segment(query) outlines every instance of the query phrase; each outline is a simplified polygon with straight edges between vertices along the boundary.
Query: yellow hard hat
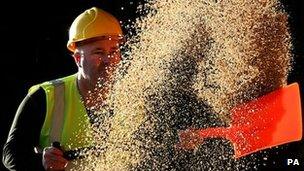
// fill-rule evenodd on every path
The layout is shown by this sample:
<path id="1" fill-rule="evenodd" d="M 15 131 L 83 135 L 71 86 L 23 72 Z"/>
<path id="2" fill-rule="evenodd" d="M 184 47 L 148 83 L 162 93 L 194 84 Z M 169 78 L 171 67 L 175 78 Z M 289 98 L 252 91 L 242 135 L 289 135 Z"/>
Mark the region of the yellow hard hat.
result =
<path id="1" fill-rule="evenodd" d="M 81 14 L 74 20 L 70 28 L 69 33 L 69 40 L 67 44 L 67 47 L 70 51 L 74 52 L 76 48 L 75 43 L 81 41 L 92 38 L 103 36 L 118 36 L 122 38 L 123 36 L 122 30 L 120 25 L 118 21 L 114 16 L 107 12 L 98 8 L 94 7 L 92 7 Z"/>

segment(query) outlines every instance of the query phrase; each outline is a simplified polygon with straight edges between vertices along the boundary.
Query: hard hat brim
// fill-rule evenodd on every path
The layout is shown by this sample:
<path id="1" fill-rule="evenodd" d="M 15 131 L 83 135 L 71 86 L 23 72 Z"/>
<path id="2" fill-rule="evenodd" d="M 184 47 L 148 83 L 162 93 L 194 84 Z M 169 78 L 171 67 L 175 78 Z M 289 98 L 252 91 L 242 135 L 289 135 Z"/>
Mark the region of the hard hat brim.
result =
<path id="1" fill-rule="evenodd" d="M 117 39 L 120 43 L 124 43 L 125 41 L 125 37 L 121 35 L 103 35 L 99 36 L 90 38 L 85 38 L 80 40 L 74 41 L 69 41 L 67 44 L 67 48 L 72 52 L 74 52 L 76 50 L 77 46 L 90 43 L 98 40 L 115 39 Z"/>

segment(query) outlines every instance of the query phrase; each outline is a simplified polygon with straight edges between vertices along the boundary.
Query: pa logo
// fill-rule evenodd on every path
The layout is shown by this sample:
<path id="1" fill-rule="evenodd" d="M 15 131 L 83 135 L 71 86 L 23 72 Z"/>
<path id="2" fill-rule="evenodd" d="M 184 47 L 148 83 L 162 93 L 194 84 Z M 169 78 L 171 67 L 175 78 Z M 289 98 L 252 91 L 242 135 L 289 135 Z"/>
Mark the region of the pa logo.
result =
<path id="1" fill-rule="evenodd" d="M 299 165 L 299 160 L 297 159 L 287 159 L 287 165 L 292 166 L 297 166 L 295 165 L 299 166 L 300 164 Z"/>

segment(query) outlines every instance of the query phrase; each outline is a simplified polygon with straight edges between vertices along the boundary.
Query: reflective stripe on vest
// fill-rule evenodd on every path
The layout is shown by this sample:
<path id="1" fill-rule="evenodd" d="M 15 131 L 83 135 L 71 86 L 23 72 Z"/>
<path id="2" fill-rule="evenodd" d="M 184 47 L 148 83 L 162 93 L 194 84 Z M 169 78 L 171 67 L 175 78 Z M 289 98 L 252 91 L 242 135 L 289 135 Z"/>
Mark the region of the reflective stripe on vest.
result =
<path id="1" fill-rule="evenodd" d="M 62 128 L 63 128 L 64 114 L 64 82 L 60 80 L 56 80 L 51 82 L 53 84 L 54 88 L 54 101 L 53 114 L 51 127 L 50 134 L 50 142 L 54 142 L 55 141 L 60 142 L 61 138 Z"/>

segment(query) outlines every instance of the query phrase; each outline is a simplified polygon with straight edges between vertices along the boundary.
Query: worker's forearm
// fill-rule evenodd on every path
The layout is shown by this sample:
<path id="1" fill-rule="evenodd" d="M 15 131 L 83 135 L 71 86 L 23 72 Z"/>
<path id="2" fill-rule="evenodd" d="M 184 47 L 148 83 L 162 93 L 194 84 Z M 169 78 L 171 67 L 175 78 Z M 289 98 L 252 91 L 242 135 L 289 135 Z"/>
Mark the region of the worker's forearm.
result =
<path id="1" fill-rule="evenodd" d="M 38 171 L 43 170 L 41 162 L 42 162 L 41 155 L 39 154 L 35 154 L 31 147 L 29 147 L 29 145 L 25 143 L 21 144 L 18 145 L 17 143 L 13 141 L 9 141 L 4 145 L 3 152 L 3 156 L 2 161 L 4 165 L 8 170 L 13 171 L 31 171 L 33 170 Z"/>
<path id="2" fill-rule="evenodd" d="M 9 143 L 7 143 L 4 145 L 2 157 L 2 161 L 5 167 L 11 171 L 13 171 L 17 170 L 16 167 L 16 160 L 15 156 L 16 156 L 12 150 L 12 148 L 11 148 Z"/>

